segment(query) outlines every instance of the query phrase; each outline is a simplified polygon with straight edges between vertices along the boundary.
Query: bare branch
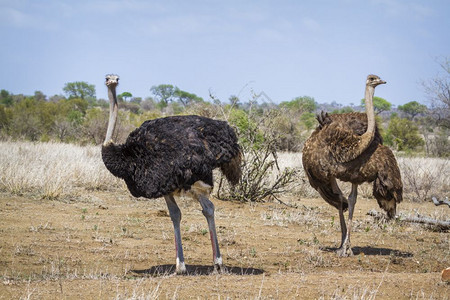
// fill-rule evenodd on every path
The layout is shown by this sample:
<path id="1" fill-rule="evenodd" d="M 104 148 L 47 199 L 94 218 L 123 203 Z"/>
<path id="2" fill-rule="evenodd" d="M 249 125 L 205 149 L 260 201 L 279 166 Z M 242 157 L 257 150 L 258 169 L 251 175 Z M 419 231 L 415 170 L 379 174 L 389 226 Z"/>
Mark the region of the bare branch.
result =
<path id="1" fill-rule="evenodd" d="M 450 221 L 442 221 L 418 215 L 417 217 L 411 217 L 397 216 L 395 217 L 397 221 L 415 223 L 427 225 L 432 226 L 441 231 L 445 231 L 450 230 Z M 374 217 L 376 219 L 383 219 L 385 218 L 384 214 L 374 210 L 372 210 L 367 213 L 367 215 Z"/>

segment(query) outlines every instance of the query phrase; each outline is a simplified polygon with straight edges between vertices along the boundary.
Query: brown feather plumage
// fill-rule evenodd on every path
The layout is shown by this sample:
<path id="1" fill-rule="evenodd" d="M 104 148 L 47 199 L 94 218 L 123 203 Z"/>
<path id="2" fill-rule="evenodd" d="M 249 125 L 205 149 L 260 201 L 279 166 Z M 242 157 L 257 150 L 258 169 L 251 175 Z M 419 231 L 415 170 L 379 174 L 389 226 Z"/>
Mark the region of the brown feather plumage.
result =
<path id="1" fill-rule="evenodd" d="M 400 172 L 395 158 L 391 150 L 382 144 L 383 140 L 376 125 L 371 143 L 357 158 L 352 157 L 361 142 L 361 137 L 366 133 L 368 126 L 368 116 L 364 113 L 350 113 L 329 115 L 323 112 L 316 116 L 319 124 L 304 145 L 302 158 L 305 171 L 312 187 L 316 189 L 326 202 L 338 209 L 346 210 L 349 204 L 348 200 L 342 194 L 339 189 L 333 188 L 333 184 L 336 179 L 358 185 L 364 182 L 373 182 L 373 194 L 377 200 L 380 207 L 386 211 L 389 217 L 395 216 L 396 204 L 402 201 L 402 184 Z"/>

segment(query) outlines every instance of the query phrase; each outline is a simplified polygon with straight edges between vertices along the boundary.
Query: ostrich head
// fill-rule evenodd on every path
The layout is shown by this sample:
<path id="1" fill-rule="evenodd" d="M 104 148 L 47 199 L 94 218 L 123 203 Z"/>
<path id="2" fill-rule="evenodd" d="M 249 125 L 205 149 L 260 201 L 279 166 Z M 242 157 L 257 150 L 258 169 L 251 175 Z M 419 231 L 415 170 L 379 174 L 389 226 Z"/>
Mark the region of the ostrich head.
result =
<path id="1" fill-rule="evenodd" d="M 112 138 L 115 127 L 118 111 L 118 105 L 116 95 L 116 88 L 118 84 L 119 80 L 119 75 L 110 74 L 106 76 L 106 81 L 105 83 L 108 88 L 108 96 L 110 103 L 110 114 L 109 118 L 107 131 L 105 139 L 103 145 L 106 145 L 112 143 Z"/>
<path id="2" fill-rule="evenodd" d="M 381 80 L 381 78 L 379 76 L 371 74 L 372 75 L 368 75 L 366 82 L 366 85 L 374 88 L 379 85 L 382 84 L 386 84 L 386 81 Z"/>
<path id="3" fill-rule="evenodd" d="M 105 81 L 106 86 L 113 88 L 114 88 L 118 85 L 119 81 L 119 75 L 109 74 L 105 76 L 106 78 L 106 83 Z"/>

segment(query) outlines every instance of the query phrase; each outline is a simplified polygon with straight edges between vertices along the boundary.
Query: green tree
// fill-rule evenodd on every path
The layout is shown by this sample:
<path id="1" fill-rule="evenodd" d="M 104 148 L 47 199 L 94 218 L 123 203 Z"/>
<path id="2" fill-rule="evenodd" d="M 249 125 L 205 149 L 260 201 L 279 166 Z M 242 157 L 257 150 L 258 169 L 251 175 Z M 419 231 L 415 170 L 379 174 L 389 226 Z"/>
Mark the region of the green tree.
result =
<path id="1" fill-rule="evenodd" d="M 425 113 L 427 111 L 427 107 L 425 105 L 421 104 L 416 101 L 412 101 L 402 105 L 398 106 L 398 109 L 409 116 L 411 120 L 413 120 L 415 116 Z"/>
<path id="2" fill-rule="evenodd" d="M 70 111 L 76 111 L 80 112 L 83 116 L 85 115 L 89 105 L 87 101 L 83 99 L 79 98 L 74 98 L 66 100 L 64 99 L 57 102 L 61 105 L 67 106 L 64 109 L 64 113 L 66 113 Z"/>
<path id="3" fill-rule="evenodd" d="M 347 106 L 339 109 L 336 109 L 331 112 L 331 114 L 340 114 L 354 112 L 354 110 L 350 107 Z"/>
<path id="4" fill-rule="evenodd" d="M 280 103 L 279 107 L 281 110 L 285 109 L 285 113 L 292 121 L 292 126 L 294 122 L 296 127 L 302 125 L 308 130 L 313 128 L 316 123 L 314 111 L 317 109 L 318 105 L 313 97 L 304 96 L 302 97 L 297 97 L 290 101 L 285 101 Z M 300 133 L 295 136 L 295 141 L 292 141 L 291 144 L 300 144 L 301 135 Z M 300 122 L 295 121 L 300 119 Z M 290 129 L 289 132 L 293 132 Z"/>
<path id="5" fill-rule="evenodd" d="M 374 96 L 376 97 L 373 97 L 373 102 L 375 114 L 377 115 L 383 112 L 384 111 L 390 111 L 392 106 L 392 104 L 383 98 Z M 364 108 L 365 106 L 365 99 L 362 99 L 361 102 L 361 104 Z"/>
<path id="6" fill-rule="evenodd" d="M 285 101 L 280 103 L 280 107 L 285 107 L 289 109 L 290 110 L 296 111 L 300 113 L 307 112 L 311 113 L 315 111 L 317 108 L 317 104 L 314 99 L 313 97 L 305 96 L 301 97 L 297 97 L 290 101 Z"/>
<path id="7" fill-rule="evenodd" d="M 313 129 L 316 125 L 316 116 L 314 113 L 310 112 L 304 112 L 300 117 L 300 119 L 304 125 L 308 130 Z"/>
<path id="8" fill-rule="evenodd" d="M 13 105 L 13 99 L 9 92 L 3 89 L 0 92 L 0 104 L 2 104 L 8 107 L 12 105 Z"/>
<path id="9" fill-rule="evenodd" d="M 168 104 L 175 99 L 175 92 L 177 88 L 175 86 L 168 84 L 161 84 L 156 86 L 152 86 L 150 90 L 153 94 L 155 99 L 158 101 L 161 108 L 167 107 Z"/>
<path id="10" fill-rule="evenodd" d="M 388 127 L 387 133 L 385 137 L 386 144 L 394 146 L 400 151 L 413 150 L 419 146 L 425 145 L 423 139 L 420 137 L 418 127 L 410 120 L 404 118 L 392 117 Z"/>
<path id="11" fill-rule="evenodd" d="M 27 97 L 20 101 L 15 104 L 12 108 L 12 118 L 10 124 L 10 134 L 15 138 L 22 138 L 33 141 L 37 141 L 44 131 L 45 124 L 43 126 L 41 115 L 44 111 L 39 108 L 39 104 L 31 97 Z"/>
<path id="12" fill-rule="evenodd" d="M 174 97 L 185 107 L 186 107 L 193 103 L 198 102 L 203 102 L 203 99 L 195 94 L 184 91 L 178 88 L 175 88 Z"/>
<path id="13" fill-rule="evenodd" d="M 35 91 L 34 95 L 34 99 L 37 101 L 46 101 L 47 97 L 47 96 L 40 91 Z"/>
<path id="14" fill-rule="evenodd" d="M 0 104 L 0 131 L 2 131 L 5 133 L 7 133 L 12 117 L 11 113 L 9 108 L 4 106 L 3 104 Z"/>
<path id="15" fill-rule="evenodd" d="M 239 135 L 241 145 L 247 146 L 251 145 L 258 148 L 263 141 L 263 135 L 258 129 L 258 125 L 255 121 L 253 117 L 243 110 L 241 109 L 236 109 L 232 108 L 228 120 L 229 122 L 238 129 Z M 245 133 L 252 132 L 252 136 Z"/>
<path id="16" fill-rule="evenodd" d="M 66 83 L 63 89 L 63 90 L 69 98 L 81 98 L 79 99 L 95 98 L 96 93 L 95 86 L 83 81 L 78 81 L 76 82 L 72 82 Z"/>
<path id="17" fill-rule="evenodd" d="M 56 111 L 54 117 L 53 124 L 51 130 L 51 137 L 59 141 L 67 142 L 75 140 L 81 136 L 82 132 L 81 127 L 84 121 L 84 118 L 89 105 L 87 101 L 79 98 L 73 98 L 71 99 L 62 99 L 56 103 Z"/>
<path id="18" fill-rule="evenodd" d="M 133 96 L 131 93 L 127 92 L 124 92 L 122 93 L 117 96 L 119 100 L 120 98 L 121 100 L 126 101 Z"/>

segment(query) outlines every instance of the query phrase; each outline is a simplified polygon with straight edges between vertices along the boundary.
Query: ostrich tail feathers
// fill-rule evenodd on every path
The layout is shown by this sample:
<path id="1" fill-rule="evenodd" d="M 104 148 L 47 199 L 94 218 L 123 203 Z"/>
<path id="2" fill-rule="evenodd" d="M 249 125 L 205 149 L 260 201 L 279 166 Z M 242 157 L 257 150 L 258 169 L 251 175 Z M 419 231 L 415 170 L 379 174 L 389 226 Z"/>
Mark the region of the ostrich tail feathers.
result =
<path id="1" fill-rule="evenodd" d="M 323 111 L 321 111 L 321 113 L 316 115 L 316 120 L 317 120 L 319 124 L 319 128 L 321 129 L 326 125 L 330 124 L 332 121 L 328 113 Z"/>
<path id="2" fill-rule="evenodd" d="M 399 169 L 395 161 L 386 160 L 391 163 L 389 168 L 379 169 L 378 175 L 373 184 L 373 194 L 381 208 L 386 211 L 389 218 L 395 217 L 396 212 L 396 204 L 402 202 L 403 198 L 403 186 Z"/>
<path id="3" fill-rule="evenodd" d="M 220 167 L 222 172 L 230 183 L 235 186 L 239 181 L 241 177 L 242 172 L 241 167 L 241 154 L 240 152 L 230 160 L 230 162 L 222 164 Z"/>
<path id="4" fill-rule="evenodd" d="M 403 199 L 403 185 L 399 168 L 396 160 L 391 150 L 387 146 L 380 145 L 376 151 L 381 153 L 377 156 L 384 158 L 377 161 L 377 171 L 378 169 L 377 177 L 374 182 L 373 190 L 373 194 L 379 202 L 383 200 L 388 201 L 393 201 L 396 203 L 400 203 Z"/>
<path id="5" fill-rule="evenodd" d="M 402 202 L 403 198 L 402 193 L 402 187 L 400 186 L 394 186 L 390 187 L 385 185 L 378 177 L 374 182 L 374 185 L 373 194 L 377 200 L 394 201 L 395 203 L 399 203 Z"/>

